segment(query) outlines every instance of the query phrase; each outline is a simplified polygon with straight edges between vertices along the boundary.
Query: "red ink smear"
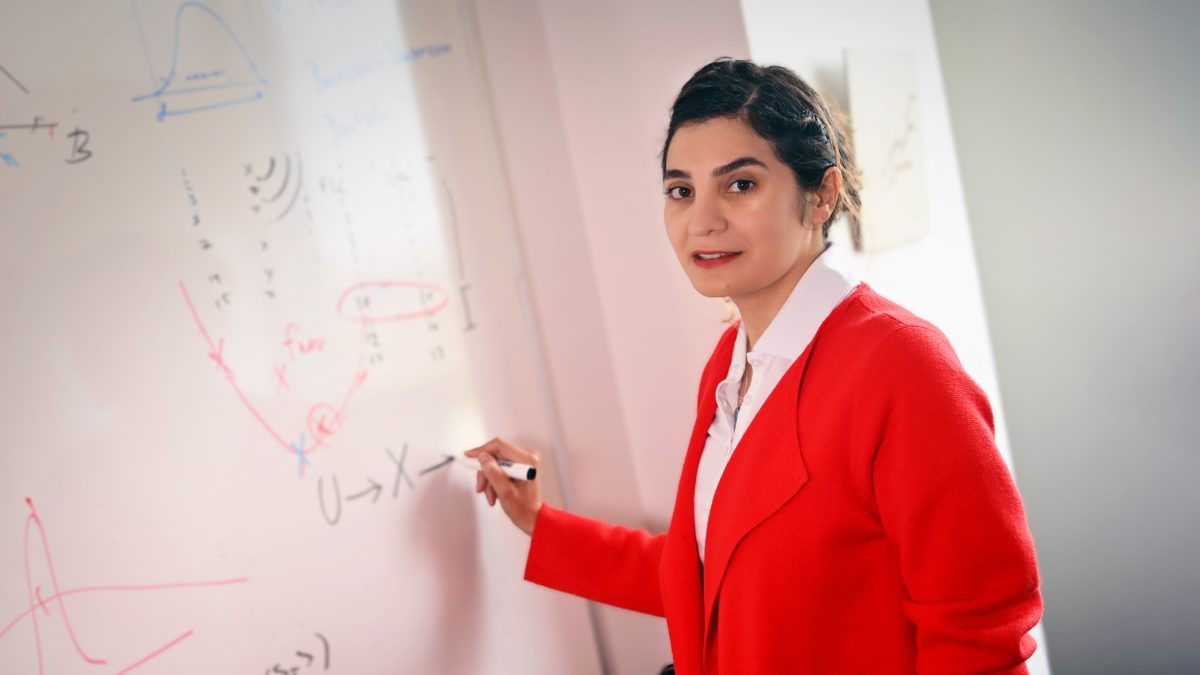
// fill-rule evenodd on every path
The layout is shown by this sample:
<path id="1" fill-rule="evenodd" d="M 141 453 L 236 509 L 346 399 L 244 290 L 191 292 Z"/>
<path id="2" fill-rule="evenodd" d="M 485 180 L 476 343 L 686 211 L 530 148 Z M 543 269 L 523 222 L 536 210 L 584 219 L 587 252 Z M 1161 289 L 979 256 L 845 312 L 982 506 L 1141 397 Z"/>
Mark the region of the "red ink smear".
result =
<path id="1" fill-rule="evenodd" d="M 356 284 L 342 293 L 337 304 L 337 311 L 340 316 L 347 319 L 369 323 L 415 319 L 432 316 L 446 307 L 450 301 L 448 292 L 436 284 L 414 281 L 369 281 Z M 433 306 L 411 311 L 390 313 L 381 309 L 379 315 L 369 315 L 365 308 L 357 315 L 348 314 L 346 306 L 348 300 L 356 293 L 371 289 L 381 290 L 398 289 L 421 292 L 429 290 L 436 298 L 440 297 Z"/>
<path id="2" fill-rule="evenodd" d="M 33 504 L 32 499 L 27 497 L 25 501 L 30 506 L 30 513 L 26 521 L 24 536 L 24 562 L 27 594 L 29 598 L 29 606 L 0 630 L 0 641 L 17 625 L 27 619 L 33 624 L 35 647 L 38 655 L 39 673 L 45 673 L 45 651 L 38 614 L 39 608 L 48 615 L 47 603 L 57 603 L 66 629 L 76 653 L 84 662 L 95 665 L 107 665 L 106 660 L 90 656 L 79 643 L 64 600 L 68 596 L 100 592 L 126 592 L 225 586 L 249 582 L 248 578 L 242 578 L 195 582 L 183 582 L 146 585 L 117 585 L 84 587 L 62 590 L 56 575 L 56 569 L 44 526 Z M 35 528 L 42 543 L 42 554 L 53 586 L 54 594 L 44 599 L 41 595 L 41 587 L 32 585 L 32 576 L 30 536 Z M 120 672 L 125 673 L 157 656 L 193 633 L 189 631 L 168 644 L 157 649 Z"/>

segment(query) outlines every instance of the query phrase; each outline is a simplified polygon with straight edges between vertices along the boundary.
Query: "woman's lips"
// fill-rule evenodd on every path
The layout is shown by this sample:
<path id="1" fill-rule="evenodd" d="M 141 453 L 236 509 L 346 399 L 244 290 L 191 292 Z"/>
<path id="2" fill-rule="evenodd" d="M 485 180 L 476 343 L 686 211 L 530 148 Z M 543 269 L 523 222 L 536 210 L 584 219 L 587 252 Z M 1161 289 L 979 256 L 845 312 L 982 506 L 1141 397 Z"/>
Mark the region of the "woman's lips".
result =
<path id="1" fill-rule="evenodd" d="M 693 263 L 702 268 L 711 268 L 728 263 L 740 255 L 740 252 L 704 251 L 698 251 L 692 254 Z"/>

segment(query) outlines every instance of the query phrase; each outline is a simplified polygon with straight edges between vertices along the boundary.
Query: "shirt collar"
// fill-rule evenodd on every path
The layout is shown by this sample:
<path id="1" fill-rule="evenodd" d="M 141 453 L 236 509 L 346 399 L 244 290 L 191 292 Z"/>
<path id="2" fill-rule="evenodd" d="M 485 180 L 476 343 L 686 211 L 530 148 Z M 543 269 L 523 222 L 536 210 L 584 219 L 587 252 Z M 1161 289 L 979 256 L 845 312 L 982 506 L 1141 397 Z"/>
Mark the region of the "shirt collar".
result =
<path id="1" fill-rule="evenodd" d="M 859 283 L 850 263 L 839 249 L 830 242 L 805 272 L 763 334 L 751 353 L 771 355 L 794 361 L 802 353 L 826 317 Z M 747 337 L 744 324 L 740 322 L 728 379 L 740 379 L 747 356 Z"/>

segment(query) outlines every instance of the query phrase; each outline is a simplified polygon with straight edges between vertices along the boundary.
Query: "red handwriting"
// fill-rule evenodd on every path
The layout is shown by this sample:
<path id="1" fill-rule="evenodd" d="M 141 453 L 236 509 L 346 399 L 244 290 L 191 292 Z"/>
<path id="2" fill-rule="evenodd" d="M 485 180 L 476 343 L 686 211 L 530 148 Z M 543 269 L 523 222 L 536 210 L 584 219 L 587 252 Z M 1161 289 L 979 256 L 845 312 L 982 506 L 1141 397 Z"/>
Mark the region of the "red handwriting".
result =
<path id="1" fill-rule="evenodd" d="M 340 412 L 329 405 L 322 403 L 314 406 L 308 411 L 308 431 L 319 444 L 325 437 L 335 434 L 340 427 L 342 419 Z"/>
<path id="2" fill-rule="evenodd" d="M 360 369 L 353 374 L 350 385 L 341 401 L 336 407 L 323 403 L 318 403 L 311 408 L 308 416 L 307 433 L 297 442 L 291 444 L 259 410 L 247 395 L 239 383 L 233 370 L 223 357 L 224 340 L 213 340 L 191 297 L 185 284 L 181 279 L 179 286 L 190 313 L 209 351 L 208 356 L 214 361 L 234 392 L 245 408 L 280 448 L 296 456 L 299 461 L 300 476 L 304 475 L 308 455 L 325 445 L 326 440 L 339 428 L 347 407 L 355 394 L 366 382 L 366 372 Z M 308 340 L 295 346 L 303 353 L 305 349 L 312 351 L 324 348 L 324 342 Z M 286 387 L 286 368 L 276 369 L 277 387 Z M 319 409 L 321 413 L 314 415 L 314 411 Z M 286 347 L 286 339 L 290 338 L 290 331 L 285 338 Z"/>
<path id="3" fill-rule="evenodd" d="M 45 528 L 31 499 L 25 498 L 29 511 L 24 530 L 24 565 L 26 590 L 29 603 L 27 608 L 19 613 L 0 630 L 0 641 L 17 625 L 27 620 L 32 624 L 39 674 L 45 673 L 45 641 L 42 624 L 54 618 L 49 607 L 54 605 L 76 655 L 88 665 L 108 665 L 107 659 L 94 656 L 82 646 L 69 613 L 66 598 L 85 594 L 119 592 L 129 592 L 220 587 L 246 583 L 250 580 L 246 577 L 208 581 L 165 583 L 146 585 L 119 585 L 91 586 L 63 589 L 57 577 L 56 568 Z M 33 581 L 31 536 L 36 533 L 41 542 L 41 554 L 52 587 L 50 596 L 43 596 L 43 589 Z M 157 657 L 194 634 L 188 630 L 164 645 L 157 647 L 118 671 L 116 675 L 123 675 Z"/>
<path id="4" fill-rule="evenodd" d="M 285 330 L 285 336 L 282 344 L 288 354 L 288 361 L 279 363 L 272 368 L 277 378 L 276 396 L 291 388 L 287 380 L 287 373 L 289 365 L 296 363 L 297 356 L 325 350 L 325 340 L 318 338 L 311 338 L 302 341 L 295 335 L 299 330 L 299 325 L 293 322 L 288 324 Z"/>
<path id="5" fill-rule="evenodd" d="M 276 394 L 278 395 L 289 388 L 286 377 L 287 363 L 281 363 L 274 367 L 274 372 L 277 378 L 277 387 Z"/>
<path id="6" fill-rule="evenodd" d="M 300 329 L 297 323 L 289 323 L 285 330 L 285 338 L 282 345 L 288 350 L 291 361 L 295 362 L 297 348 L 302 355 L 316 351 L 323 351 L 325 344 L 324 340 L 319 338 L 312 338 L 305 340 L 299 340 L 296 336 L 296 332 Z"/>
<path id="7" fill-rule="evenodd" d="M 186 286 L 181 279 L 179 285 L 189 310 L 208 348 L 208 354 L 245 408 L 280 448 L 296 456 L 302 477 L 311 453 L 320 448 L 341 428 L 347 407 L 355 394 L 365 383 L 368 372 L 361 367 L 365 352 L 359 356 L 359 365 L 345 394 L 337 406 L 320 401 L 309 408 L 305 433 L 297 442 L 291 442 L 263 415 L 241 387 L 233 370 L 224 358 L 224 339 L 214 340 L 191 298 Z M 376 322 L 431 317 L 449 305 L 449 294 L 436 284 L 414 281 L 368 281 L 353 285 L 340 296 L 337 305 L 338 316 L 358 321 L 363 329 L 364 347 L 372 334 L 367 331 L 367 325 Z M 315 337 L 300 337 L 300 326 L 293 322 L 286 325 L 282 344 L 287 351 L 289 360 L 272 366 L 276 381 L 276 395 L 289 390 L 288 367 L 303 355 L 324 351 L 326 344 L 323 339 Z M 415 298 L 421 308 L 405 311 L 367 310 L 372 305 L 366 291 L 388 291 L 394 298 L 406 296 L 395 294 L 397 290 L 409 290 L 408 298 Z M 360 313 L 348 316 L 345 305 L 353 297 Z"/>

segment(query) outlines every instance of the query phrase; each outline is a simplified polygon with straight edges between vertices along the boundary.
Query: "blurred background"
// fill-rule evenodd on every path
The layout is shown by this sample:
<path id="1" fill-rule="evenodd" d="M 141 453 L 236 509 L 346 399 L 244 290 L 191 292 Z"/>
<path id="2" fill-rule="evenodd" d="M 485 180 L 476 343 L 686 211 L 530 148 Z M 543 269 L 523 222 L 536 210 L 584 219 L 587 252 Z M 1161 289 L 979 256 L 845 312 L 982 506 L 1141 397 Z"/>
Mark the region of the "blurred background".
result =
<path id="1" fill-rule="evenodd" d="M 868 223 L 867 250 L 855 256 L 860 273 L 874 288 L 941 327 L 996 409 L 998 442 L 1018 481 L 1037 547 L 1045 605 L 1033 673 L 1200 673 L 1200 575 L 1196 565 L 1200 420 L 1200 264 L 1196 224 L 1200 201 L 1200 77 L 1200 2 L 902 0 L 824 3 L 777 0 L 681 0 L 589 2 L 516 0 L 477 4 L 482 47 L 565 448 L 566 478 L 576 512 L 665 530 L 689 430 L 699 373 L 730 309 L 695 294 L 678 268 L 663 232 L 658 158 L 673 97 L 692 72 L 715 57 L 730 56 L 789 66 L 846 109 L 866 153 L 888 119 L 900 123 L 911 180 L 891 202 L 864 165 L 877 216 Z M 663 622 L 604 607 L 598 612 L 609 668 L 618 673 L 648 673 L 670 660 Z M 913 107 L 893 106 L 879 82 L 902 79 Z M 902 64 L 900 71 L 871 70 L 882 61 Z M 834 226 L 834 240 L 847 244 L 845 228 Z"/>

